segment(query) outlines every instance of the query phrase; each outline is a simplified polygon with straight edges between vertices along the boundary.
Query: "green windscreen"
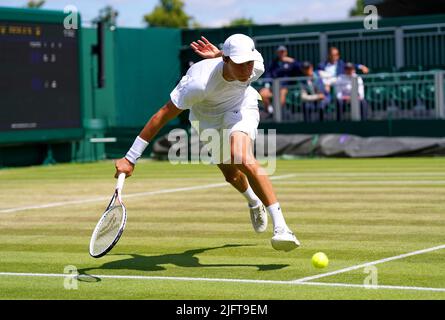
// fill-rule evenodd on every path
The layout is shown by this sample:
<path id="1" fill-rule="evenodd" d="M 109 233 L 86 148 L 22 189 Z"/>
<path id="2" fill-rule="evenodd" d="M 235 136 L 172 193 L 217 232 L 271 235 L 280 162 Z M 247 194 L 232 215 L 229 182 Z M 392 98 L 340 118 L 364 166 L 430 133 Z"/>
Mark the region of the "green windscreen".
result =
<path id="1" fill-rule="evenodd" d="M 117 109 L 115 125 L 122 127 L 136 127 L 144 125 L 150 116 L 158 110 L 169 98 L 170 93 L 180 78 L 180 65 L 179 54 L 181 38 L 181 31 L 177 29 L 160 28 L 132 29 L 120 28 L 115 31 L 115 89 Z"/>

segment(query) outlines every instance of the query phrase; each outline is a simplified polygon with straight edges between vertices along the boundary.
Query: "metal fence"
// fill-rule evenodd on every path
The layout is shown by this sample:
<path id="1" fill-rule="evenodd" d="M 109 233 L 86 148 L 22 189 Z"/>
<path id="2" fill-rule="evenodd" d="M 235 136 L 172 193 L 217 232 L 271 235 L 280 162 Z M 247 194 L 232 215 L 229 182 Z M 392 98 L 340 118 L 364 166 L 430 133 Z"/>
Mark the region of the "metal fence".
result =
<path id="1" fill-rule="evenodd" d="M 445 24 L 436 24 L 432 25 L 422 25 L 379 28 L 375 30 L 358 29 L 352 30 L 340 30 L 336 31 L 287 34 L 254 37 L 257 49 L 262 53 L 267 65 L 274 59 L 276 48 L 280 45 L 287 46 L 289 55 L 301 61 L 306 60 L 315 64 L 326 59 L 329 47 L 333 46 L 338 47 L 344 60 L 365 64 L 373 71 L 380 71 L 385 70 L 390 72 L 398 70 L 402 71 L 409 70 L 419 71 L 433 68 L 445 66 Z"/>
<path id="2" fill-rule="evenodd" d="M 288 49 L 289 55 L 294 57 L 301 61 L 320 61 L 324 59 L 323 54 L 320 50 L 320 33 L 298 33 L 296 34 L 278 35 L 255 37 L 256 46 L 257 50 L 261 52 L 266 63 L 266 64 L 271 62 L 275 56 L 277 47 L 284 44 Z"/>
<path id="3" fill-rule="evenodd" d="M 273 96 L 271 106 L 274 112 L 270 113 L 263 106 L 261 111 L 262 121 L 289 122 L 308 122 L 354 120 L 352 121 L 369 120 L 400 119 L 445 119 L 445 102 L 444 98 L 445 86 L 445 71 L 430 71 L 428 72 L 417 72 L 385 73 L 362 75 L 364 90 L 364 99 L 359 99 L 359 77 L 351 77 L 351 92 L 349 101 L 338 100 L 335 84 L 331 86 L 329 94 L 330 98 L 318 101 L 308 101 L 303 94 L 304 86 L 310 78 L 305 77 L 270 79 L 261 79 L 252 85 L 260 92 L 270 85 L 269 89 Z M 282 106 L 279 96 L 282 89 L 287 89 L 286 102 Z"/>

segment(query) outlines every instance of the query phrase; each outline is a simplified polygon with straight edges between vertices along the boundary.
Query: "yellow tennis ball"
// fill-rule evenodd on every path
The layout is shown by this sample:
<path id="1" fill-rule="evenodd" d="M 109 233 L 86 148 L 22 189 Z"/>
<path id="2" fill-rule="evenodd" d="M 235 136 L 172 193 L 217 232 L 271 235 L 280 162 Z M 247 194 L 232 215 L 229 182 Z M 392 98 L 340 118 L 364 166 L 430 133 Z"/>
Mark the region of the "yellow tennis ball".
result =
<path id="1" fill-rule="evenodd" d="M 324 268 L 328 266 L 329 262 L 329 260 L 325 253 L 321 252 L 317 252 L 319 253 L 314 254 L 312 258 L 312 263 L 314 267 L 319 268 Z"/>

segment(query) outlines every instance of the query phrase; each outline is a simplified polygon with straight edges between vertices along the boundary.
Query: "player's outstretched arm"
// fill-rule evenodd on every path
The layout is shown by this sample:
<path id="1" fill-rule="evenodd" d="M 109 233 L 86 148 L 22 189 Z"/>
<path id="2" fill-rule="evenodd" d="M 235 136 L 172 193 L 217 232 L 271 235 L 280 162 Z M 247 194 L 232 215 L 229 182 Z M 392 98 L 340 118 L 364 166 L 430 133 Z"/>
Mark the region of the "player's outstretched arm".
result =
<path id="1" fill-rule="evenodd" d="M 116 172 L 115 175 L 116 179 L 119 173 L 125 173 L 127 177 L 131 176 L 133 172 L 135 164 L 140 157 L 150 141 L 153 139 L 162 127 L 171 120 L 178 116 L 183 110 L 178 108 L 170 101 L 169 101 L 151 117 L 136 139 L 125 157 L 115 161 Z"/>
<path id="2" fill-rule="evenodd" d="M 193 41 L 190 45 L 190 46 L 194 51 L 194 52 L 200 56 L 205 59 L 221 57 L 222 55 L 222 51 L 220 50 L 208 40 L 203 36 L 201 36 L 201 40 Z"/>

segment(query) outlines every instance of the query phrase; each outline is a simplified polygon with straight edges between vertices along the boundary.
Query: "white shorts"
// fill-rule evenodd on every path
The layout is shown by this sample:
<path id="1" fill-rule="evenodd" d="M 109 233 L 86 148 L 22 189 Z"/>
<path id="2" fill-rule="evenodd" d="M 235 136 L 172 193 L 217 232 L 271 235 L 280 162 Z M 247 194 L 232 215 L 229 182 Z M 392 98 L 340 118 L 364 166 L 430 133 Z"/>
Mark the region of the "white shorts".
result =
<path id="1" fill-rule="evenodd" d="M 239 109 L 228 111 L 221 116 L 211 121 L 212 122 L 199 119 L 194 115 L 192 109 L 190 112 L 190 120 L 193 129 L 197 132 L 211 154 L 212 154 L 212 163 L 221 163 L 227 161 L 227 155 L 230 156 L 230 137 L 232 133 L 237 131 L 246 133 L 251 138 L 252 142 L 256 139 L 260 116 L 259 113 L 258 106 L 243 106 Z M 219 137 L 219 150 L 215 150 L 217 145 L 205 144 L 211 140 L 207 137 L 212 134 L 212 131 L 218 133 Z"/>

